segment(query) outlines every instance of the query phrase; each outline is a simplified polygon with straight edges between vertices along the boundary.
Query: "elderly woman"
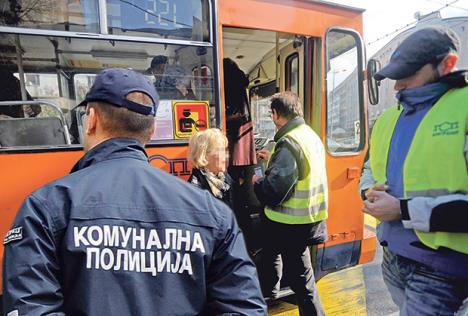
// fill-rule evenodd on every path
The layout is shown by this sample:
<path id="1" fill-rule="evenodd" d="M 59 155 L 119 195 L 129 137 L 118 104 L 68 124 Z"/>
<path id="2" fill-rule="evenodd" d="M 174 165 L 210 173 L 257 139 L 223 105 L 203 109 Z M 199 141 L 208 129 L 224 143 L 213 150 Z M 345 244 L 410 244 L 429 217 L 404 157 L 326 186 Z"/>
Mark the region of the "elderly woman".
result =
<path id="1" fill-rule="evenodd" d="M 209 191 L 215 197 L 221 200 L 232 208 L 232 187 L 233 183 L 232 178 L 226 173 L 227 158 L 228 160 L 227 147 L 228 143 L 225 135 L 219 129 L 211 128 L 197 133 L 192 136 L 189 141 L 188 158 L 193 168 L 192 173 L 188 181 L 200 188 Z"/>

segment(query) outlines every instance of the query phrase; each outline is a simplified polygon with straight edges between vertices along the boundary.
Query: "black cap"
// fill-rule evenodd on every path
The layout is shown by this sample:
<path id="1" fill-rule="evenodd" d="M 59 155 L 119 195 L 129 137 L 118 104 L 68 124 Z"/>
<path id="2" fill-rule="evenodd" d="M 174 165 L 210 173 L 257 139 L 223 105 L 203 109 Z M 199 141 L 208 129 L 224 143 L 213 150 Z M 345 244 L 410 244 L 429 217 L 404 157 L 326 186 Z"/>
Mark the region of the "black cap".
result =
<path id="1" fill-rule="evenodd" d="M 440 60 L 451 51 L 458 52 L 460 45 L 460 41 L 456 33 L 449 28 L 440 26 L 431 26 L 417 30 L 407 37 L 396 49 L 393 53 L 388 64 L 374 75 L 375 80 L 380 80 L 387 78 L 398 80 L 411 76 L 428 63 Z"/>
<path id="2" fill-rule="evenodd" d="M 114 68 L 104 70 L 98 73 L 94 83 L 90 90 L 87 94 L 85 99 L 79 106 L 87 104 L 89 102 L 101 101 L 119 107 L 124 107 L 132 111 L 145 115 L 151 115 L 155 116 L 159 101 L 159 97 L 153 84 L 143 75 L 130 69 Z M 153 100 L 153 106 L 150 106 L 134 102 L 127 99 L 127 95 L 133 92 L 140 92 L 144 93 Z"/>

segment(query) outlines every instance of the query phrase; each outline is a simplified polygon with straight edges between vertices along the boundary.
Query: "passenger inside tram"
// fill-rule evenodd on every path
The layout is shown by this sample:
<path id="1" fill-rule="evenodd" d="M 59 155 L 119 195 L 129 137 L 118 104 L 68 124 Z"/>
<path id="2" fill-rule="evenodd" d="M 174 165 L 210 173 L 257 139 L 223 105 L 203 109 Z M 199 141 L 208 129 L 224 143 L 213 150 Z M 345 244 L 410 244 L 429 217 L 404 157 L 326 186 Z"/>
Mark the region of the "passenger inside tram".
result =
<path id="1" fill-rule="evenodd" d="M 22 95 L 20 81 L 17 77 L 15 77 L 12 71 L 5 67 L 6 68 L 0 68 L 0 101 L 19 101 L 23 100 Z M 12 118 L 35 117 L 41 113 L 41 109 L 40 105 L 2 105 L 0 108 L 0 118 Z M 27 101 L 33 100 L 29 93 L 25 90 L 25 96 Z"/>
<path id="2" fill-rule="evenodd" d="M 164 74 L 168 65 L 168 59 L 166 56 L 162 55 L 157 55 L 159 56 L 155 56 L 151 61 L 151 64 L 149 68 L 148 68 L 146 72 L 148 75 L 152 75 L 154 78 L 154 85 L 157 90 L 161 89 L 162 78 L 164 77 Z"/>
<path id="3" fill-rule="evenodd" d="M 182 66 L 170 65 L 172 66 L 167 66 L 166 70 L 160 80 L 161 80 L 159 87 L 158 93 L 162 99 L 182 100 L 192 100 L 196 99 L 195 95 L 191 87 L 191 79 L 189 74 Z"/>

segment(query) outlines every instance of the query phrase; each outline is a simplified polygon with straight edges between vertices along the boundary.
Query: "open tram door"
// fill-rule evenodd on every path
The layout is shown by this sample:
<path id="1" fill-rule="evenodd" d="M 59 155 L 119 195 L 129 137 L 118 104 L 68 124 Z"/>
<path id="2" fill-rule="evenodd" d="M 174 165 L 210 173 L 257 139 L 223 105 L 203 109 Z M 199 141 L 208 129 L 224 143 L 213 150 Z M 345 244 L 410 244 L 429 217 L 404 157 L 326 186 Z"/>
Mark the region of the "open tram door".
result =
<path id="1" fill-rule="evenodd" d="M 364 100 L 364 49 L 360 33 L 362 29 L 362 10 L 322 3 L 301 1 L 281 1 L 269 2 L 249 0 L 219 2 L 219 32 L 220 60 L 227 57 L 234 60 L 249 77 L 249 95 L 257 147 L 268 146 L 276 131 L 269 116 L 271 96 L 276 92 L 290 90 L 298 94 L 304 107 L 305 122 L 312 127 L 322 139 L 326 149 L 327 170 L 329 190 L 328 242 L 310 248 L 317 280 L 326 274 L 359 264 L 371 261 L 374 256 L 376 243 L 375 230 L 365 225 L 362 204 L 358 192 L 358 186 L 361 167 L 367 150 L 366 123 Z M 257 226 L 262 209 L 259 204 L 252 204 L 244 210 L 249 218 L 246 234 L 247 243 L 254 258 L 261 255 L 261 229 Z M 254 193 L 250 191 L 250 197 L 245 199 L 255 201 Z M 287 288 L 287 279 L 282 281 L 282 287 Z M 254 19 L 251 12 L 260 12 Z"/>

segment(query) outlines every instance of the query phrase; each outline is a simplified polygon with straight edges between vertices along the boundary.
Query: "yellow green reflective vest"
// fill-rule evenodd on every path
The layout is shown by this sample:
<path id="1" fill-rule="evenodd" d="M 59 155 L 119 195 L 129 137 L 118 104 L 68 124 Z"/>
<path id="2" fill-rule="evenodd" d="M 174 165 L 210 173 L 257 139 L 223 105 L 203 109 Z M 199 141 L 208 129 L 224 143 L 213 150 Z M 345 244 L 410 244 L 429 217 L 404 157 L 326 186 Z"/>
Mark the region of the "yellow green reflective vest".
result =
<path id="1" fill-rule="evenodd" d="M 403 189 L 405 198 L 421 197 L 434 197 L 456 193 L 468 193 L 468 172 L 464 151 L 468 126 L 468 88 L 453 89 L 444 94 L 428 112 L 423 119 L 417 129 L 404 162 L 403 169 Z M 373 128 L 370 147 L 370 163 L 372 174 L 377 183 L 385 184 L 387 180 L 386 173 L 387 161 L 390 144 L 394 129 L 402 110 L 395 106 L 384 112 L 377 120 Z M 442 232 L 426 233 L 415 230 L 416 235 L 423 244 L 433 249 L 444 247 L 463 253 L 468 254 L 468 233 L 450 233 Z"/>
<path id="2" fill-rule="evenodd" d="M 325 160 L 325 154 L 323 145 L 320 139 L 314 131 L 307 124 L 301 124 L 284 135 L 283 137 L 288 137 L 295 141 L 300 147 L 303 152 L 311 171 L 306 175 L 304 179 L 298 180 L 293 189 L 292 196 L 275 207 L 265 207 L 265 214 L 270 220 L 286 224 L 307 224 L 322 221 L 328 217 L 327 207 L 328 203 L 328 191 Z M 270 155 L 271 158 L 276 148 L 275 147 Z"/>

